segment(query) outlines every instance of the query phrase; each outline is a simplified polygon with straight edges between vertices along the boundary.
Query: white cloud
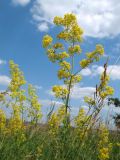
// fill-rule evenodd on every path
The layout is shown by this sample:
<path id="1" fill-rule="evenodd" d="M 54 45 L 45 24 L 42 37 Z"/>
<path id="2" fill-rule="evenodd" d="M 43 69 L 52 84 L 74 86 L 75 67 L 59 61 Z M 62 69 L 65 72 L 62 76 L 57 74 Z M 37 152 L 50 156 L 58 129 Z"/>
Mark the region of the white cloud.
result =
<path id="1" fill-rule="evenodd" d="M 58 107 L 64 103 L 61 102 L 47 99 L 42 99 L 41 101 L 40 99 L 40 103 L 44 106 L 49 107 L 52 105 L 54 105 Z"/>
<path id="2" fill-rule="evenodd" d="M 62 0 L 35 0 L 34 4 L 31 10 L 33 18 L 37 23 L 39 28 L 41 22 L 41 24 L 42 28 L 47 29 L 49 24 L 53 25 L 52 21 L 53 21 L 54 16 L 62 16 L 66 13 L 70 13 L 72 12 L 76 14 L 78 19 L 79 24 L 83 27 L 87 36 L 98 37 L 114 36 L 119 34 L 120 32 L 120 26 L 119 28 L 120 22 L 120 1 L 118 0 L 72 0 L 68 1 Z M 43 26 L 47 26 L 47 27 L 43 27 Z M 41 26 L 40 29 L 41 31 Z"/>
<path id="3" fill-rule="evenodd" d="M 7 84 L 8 86 L 11 80 L 8 76 L 4 75 L 0 75 L 0 85 L 5 85 L 6 86 Z"/>
<path id="4" fill-rule="evenodd" d="M 18 5 L 25 6 L 29 3 L 30 3 L 31 0 L 12 0 L 12 2 L 14 5 Z"/>
<path id="5" fill-rule="evenodd" d="M 0 60 L 0 65 L 5 64 L 6 64 L 6 61 L 1 59 Z"/>
<path id="6" fill-rule="evenodd" d="M 80 75 L 84 76 L 88 76 L 92 74 L 91 70 L 88 68 L 84 69 L 80 72 Z"/>
<path id="7" fill-rule="evenodd" d="M 82 98 L 86 96 L 92 96 L 94 94 L 95 88 L 93 87 L 82 87 L 79 85 L 75 85 L 72 90 L 71 93 L 71 98 L 74 99 L 78 99 Z"/>
<path id="8" fill-rule="evenodd" d="M 41 31 L 48 31 L 49 28 L 47 23 L 41 23 L 39 24 L 38 25 L 38 30 Z"/>
<path id="9" fill-rule="evenodd" d="M 34 85 L 35 89 L 40 90 L 44 87 L 38 85 Z"/>
<path id="10" fill-rule="evenodd" d="M 107 69 L 107 73 L 111 75 L 110 76 L 111 80 L 120 80 L 120 65 L 109 65 Z M 104 70 L 105 69 L 101 66 L 96 66 L 98 65 L 94 66 L 93 66 L 92 70 L 91 68 L 92 76 L 100 75 Z"/>

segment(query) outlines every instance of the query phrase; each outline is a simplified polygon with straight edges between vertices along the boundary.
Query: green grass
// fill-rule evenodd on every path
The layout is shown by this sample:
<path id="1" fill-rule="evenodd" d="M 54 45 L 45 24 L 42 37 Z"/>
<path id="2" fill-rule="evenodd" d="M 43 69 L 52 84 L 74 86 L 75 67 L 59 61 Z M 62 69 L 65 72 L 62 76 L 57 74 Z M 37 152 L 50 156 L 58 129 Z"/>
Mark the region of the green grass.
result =
<path id="1" fill-rule="evenodd" d="M 62 126 L 59 130 L 56 136 L 50 136 L 48 127 L 45 128 L 41 127 L 42 128 L 31 129 L 27 129 L 24 133 L 20 133 L 15 135 L 8 136 L 10 135 L 4 135 L 0 134 L 0 160 L 98 160 L 98 150 L 97 146 L 99 142 L 98 139 L 98 135 L 97 131 L 90 131 L 88 135 L 84 140 L 79 137 L 76 133 L 76 129 L 71 129 L 65 130 Z M 110 141 L 113 145 L 113 147 L 111 151 L 109 160 L 120 160 L 120 147 L 116 146 L 116 143 L 120 142 L 120 133 L 116 132 L 110 132 Z M 25 135 L 26 139 L 22 140 L 22 139 L 21 135 Z"/>

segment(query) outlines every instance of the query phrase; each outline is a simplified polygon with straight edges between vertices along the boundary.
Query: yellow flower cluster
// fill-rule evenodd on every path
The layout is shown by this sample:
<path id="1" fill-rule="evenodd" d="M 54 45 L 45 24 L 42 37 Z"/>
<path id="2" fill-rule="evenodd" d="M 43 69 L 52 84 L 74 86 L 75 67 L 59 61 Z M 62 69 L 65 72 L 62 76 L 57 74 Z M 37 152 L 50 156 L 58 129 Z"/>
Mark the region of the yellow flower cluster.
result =
<path id="1" fill-rule="evenodd" d="M 110 79 L 109 75 L 107 75 L 104 71 L 101 76 L 100 81 L 101 81 L 99 89 L 104 88 L 108 83 Z"/>
<path id="2" fill-rule="evenodd" d="M 91 52 L 86 54 L 87 58 L 92 59 L 92 58 L 96 59 L 96 62 L 98 60 L 98 56 L 101 55 L 105 54 L 104 53 L 104 49 L 102 45 L 98 44 L 97 43 L 95 51 Z"/>
<path id="3" fill-rule="evenodd" d="M 20 70 L 17 64 L 15 64 L 12 60 L 8 63 L 10 64 L 10 68 L 11 78 L 13 80 L 11 80 L 9 88 L 11 92 L 17 92 L 20 87 L 26 83 L 25 79 L 24 78 L 23 74 Z"/>
<path id="4" fill-rule="evenodd" d="M 77 83 L 81 81 L 82 77 L 81 75 L 76 75 L 72 77 L 72 84 L 73 84 Z"/>
<path id="5" fill-rule="evenodd" d="M 63 49 L 63 44 L 61 43 L 57 43 L 53 45 L 53 48 L 58 49 Z"/>
<path id="6" fill-rule="evenodd" d="M 59 39 L 62 39 L 66 41 L 70 40 L 69 39 L 69 33 L 68 33 L 64 31 L 63 31 L 61 32 L 57 35 L 58 40 Z"/>
<path id="7" fill-rule="evenodd" d="M 3 110 L 1 108 L 0 110 L 0 131 L 4 130 L 5 129 L 6 121 L 6 116 Z"/>
<path id="8" fill-rule="evenodd" d="M 59 63 L 62 68 L 66 68 L 68 70 L 72 69 L 71 68 L 71 67 L 70 63 L 66 61 L 63 61 Z"/>
<path id="9" fill-rule="evenodd" d="M 16 99 L 17 97 L 19 104 L 20 102 L 20 106 L 26 99 L 26 96 L 24 95 L 25 91 L 21 89 L 21 86 L 25 84 L 26 82 L 24 78 L 23 74 L 20 70 L 17 64 L 16 64 L 12 61 L 9 62 L 10 66 L 11 79 L 12 79 L 9 86 L 10 94 L 11 97 Z"/>
<path id="10" fill-rule="evenodd" d="M 100 78 L 101 81 L 99 86 L 97 90 L 98 91 L 101 98 L 104 99 L 109 96 L 113 95 L 114 91 L 114 89 L 112 87 L 108 86 L 107 85 L 110 79 L 111 78 L 107 75 L 106 70 L 106 68 L 101 76 L 101 80 Z"/>
<path id="11" fill-rule="evenodd" d="M 82 42 L 82 37 L 83 31 L 77 24 L 73 24 L 75 25 L 73 26 L 68 30 L 70 31 L 66 30 L 65 30 L 59 33 L 57 36 L 58 39 L 62 39 L 66 41 L 71 41 L 72 38 L 74 42 Z"/>
<path id="12" fill-rule="evenodd" d="M 49 134 L 53 136 L 55 136 L 57 134 L 59 126 L 60 122 L 59 124 L 59 119 L 56 113 L 53 113 L 50 118 L 49 122 L 48 122 L 50 129 L 49 130 Z"/>
<path id="13" fill-rule="evenodd" d="M 41 110 L 41 105 L 38 100 L 38 96 L 36 95 L 36 91 L 34 87 L 31 85 L 30 84 L 28 88 L 29 100 L 30 104 L 29 111 L 29 115 L 27 115 L 31 118 L 31 122 L 34 124 L 38 124 L 36 123 L 41 119 L 42 115 Z"/>
<path id="14" fill-rule="evenodd" d="M 80 42 L 82 42 L 83 31 L 81 27 L 78 24 L 77 19 L 75 15 L 71 13 L 67 13 L 69 14 L 66 14 L 62 17 L 56 16 L 54 19 L 54 24 L 62 27 L 62 31 L 59 33 L 58 33 L 56 37 L 58 42 L 57 42 L 54 44 L 52 44 L 52 37 L 51 37 L 47 35 L 43 37 L 43 43 L 45 48 L 48 47 L 47 50 L 47 54 L 50 61 L 54 62 L 58 62 L 60 68 L 58 71 L 58 78 L 63 80 L 65 85 L 67 85 L 70 91 L 69 92 L 71 92 L 71 89 L 74 85 L 75 84 L 81 81 L 82 78 L 80 74 L 79 76 L 79 72 L 80 68 L 79 67 L 78 72 L 75 72 L 76 67 L 75 66 L 75 56 L 80 54 L 82 51 L 81 47 L 80 46 Z M 100 58 L 104 53 L 104 49 L 102 45 L 98 44 L 97 43 L 95 50 L 91 52 L 86 54 L 86 58 L 81 60 L 80 63 L 81 69 L 83 69 L 87 67 L 92 63 L 98 61 Z M 66 96 L 67 95 L 68 95 L 68 91 L 69 90 L 56 86 L 53 87 L 53 93 L 54 91 L 56 97 L 65 100 Z M 87 102 L 92 104 L 94 103 L 92 99 L 87 100 Z M 69 103 L 70 98 L 68 96 L 68 100 L 66 99 L 67 102 L 66 103 Z M 63 39 L 65 42 L 65 44 L 63 44 Z M 69 104 L 65 105 L 67 106 Z M 64 52 L 63 50 L 64 48 Z"/>
<path id="15" fill-rule="evenodd" d="M 47 35 L 46 34 L 43 38 L 42 43 L 44 48 L 46 48 L 51 44 L 53 39 L 52 38 L 51 36 Z"/>
<path id="16" fill-rule="evenodd" d="M 15 133 L 16 133 L 22 130 L 23 128 L 23 126 L 21 118 L 19 115 L 16 115 L 10 119 L 9 126 L 10 132 Z"/>
<path id="17" fill-rule="evenodd" d="M 52 90 L 55 94 L 56 97 L 59 98 L 65 99 L 68 93 L 68 90 L 65 88 L 61 86 L 53 86 Z"/>
<path id="18" fill-rule="evenodd" d="M 104 99 L 108 96 L 113 95 L 114 91 L 114 89 L 112 87 L 108 86 L 107 86 L 103 89 L 105 90 L 100 92 L 100 96 L 103 100 Z"/>
<path id="19" fill-rule="evenodd" d="M 70 77 L 70 73 L 63 68 L 59 70 L 58 71 L 58 78 L 60 79 L 69 78 Z"/>
<path id="20" fill-rule="evenodd" d="M 80 66 L 83 68 L 85 68 L 89 66 L 92 62 L 90 59 L 84 59 L 80 61 Z"/>
<path id="21" fill-rule="evenodd" d="M 76 123 L 74 124 L 78 127 L 81 127 L 82 126 L 84 121 L 85 121 L 86 117 L 85 111 L 82 107 L 79 111 L 78 116 L 77 114 L 77 118 L 76 116 L 74 122 Z"/>
<path id="22" fill-rule="evenodd" d="M 74 45 L 74 47 L 72 46 L 68 48 L 69 54 L 72 55 L 75 53 L 80 54 L 82 50 L 81 49 L 80 45 Z"/>
<path id="23" fill-rule="evenodd" d="M 50 131 L 49 133 L 54 136 L 56 135 L 60 126 L 60 124 L 61 126 L 66 116 L 65 107 L 63 104 L 58 110 L 57 112 L 52 114 L 48 123 L 49 123 Z"/>
<path id="24" fill-rule="evenodd" d="M 0 102 L 3 101 L 4 101 L 4 94 L 0 93 Z"/>
<path id="25" fill-rule="evenodd" d="M 88 97 L 86 96 L 85 95 L 84 100 L 88 105 L 93 106 L 95 105 L 95 101 L 92 97 Z"/>
<path id="26" fill-rule="evenodd" d="M 109 159 L 109 149 L 107 147 L 103 147 L 105 148 L 101 148 L 99 151 L 99 155 L 100 153 L 99 158 L 100 160 L 104 160 Z"/>
<path id="27" fill-rule="evenodd" d="M 105 54 L 104 53 L 104 49 L 102 45 L 98 44 L 96 46 L 96 52 L 100 54 L 101 55 Z"/>
<path id="28" fill-rule="evenodd" d="M 67 61 L 63 61 L 59 63 L 60 67 L 61 67 L 58 71 L 58 78 L 61 79 L 69 78 L 71 74 L 70 73 L 71 66 L 70 63 L 67 62 Z"/>
<path id="29" fill-rule="evenodd" d="M 63 18 L 58 16 L 55 17 L 53 22 L 55 23 L 53 24 L 59 25 L 63 25 Z"/>
<path id="30" fill-rule="evenodd" d="M 22 132 L 20 131 L 23 130 L 24 127 L 23 124 L 20 114 L 20 107 L 16 105 L 11 106 L 13 107 L 13 114 L 9 121 L 9 132 L 14 133 Z"/>
<path id="31" fill-rule="evenodd" d="M 69 57 L 69 54 L 65 52 L 63 52 L 56 54 L 54 49 L 51 48 L 47 50 L 49 60 L 54 63 L 54 62 L 63 60 L 64 59 Z"/>
<path id="32" fill-rule="evenodd" d="M 58 110 L 57 116 L 58 116 L 60 124 L 63 120 L 64 120 L 66 112 L 65 110 L 65 106 L 63 104 Z"/>
<path id="33" fill-rule="evenodd" d="M 95 51 L 88 53 L 86 55 L 87 58 L 82 60 L 80 63 L 80 66 L 83 68 L 88 67 L 88 65 L 89 65 L 94 61 L 98 61 L 100 59 L 100 55 L 101 57 L 104 53 L 104 49 L 102 45 L 98 44 L 97 46 L 96 44 L 96 48 Z"/>
<path id="34" fill-rule="evenodd" d="M 87 117 L 85 111 L 82 107 L 79 111 L 78 115 L 75 117 L 74 122 L 76 127 L 76 131 L 77 135 L 80 139 L 84 137 L 83 136 L 85 137 L 87 134 L 87 132 L 85 132 L 86 128 L 85 126 L 87 123 L 88 115 Z"/>
<path id="35" fill-rule="evenodd" d="M 65 52 L 64 52 L 57 54 L 58 58 L 56 59 L 61 60 L 62 60 L 69 57 L 69 54 Z"/>
<path id="36" fill-rule="evenodd" d="M 58 16 L 57 15 L 54 19 L 54 24 L 58 25 L 62 25 L 66 27 L 68 27 L 75 23 L 76 23 L 76 16 L 73 14 L 65 14 L 63 18 Z"/>
<path id="37" fill-rule="evenodd" d="M 80 28 L 80 26 L 76 23 L 77 24 L 73 24 L 70 30 L 69 35 L 69 40 L 72 39 L 73 39 L 73 42 L 82 42 L 82 38 L 83 32 L 82 28 Z"/>
<path id="38" fill-rule="evenodd" d="M 56 63 L 57 57 L 57 53 L 56 55 L 54 49 L 51 48 L 47 50 L 48 57 L 50 61 L 54 63 L 55 61 Z"/>
<path id="39" fill-rule="evenodd" d="M 81 37 L 83 33 L 83 31 L 79 26 L 77 22 L 76 16 L 73 14 L 65 14 L 63 18 L 59 17 L 58 16 L 54 18 L 54 24 L 64 26 L 65 28 L 65 30 L 64 30 L 57 35 L 57 38 L 62 39 L 68 41 L 73 40 L 75 42 L 80 42 L 82 39 L 82 37 Z"/>
<path id="40" fill-rule="evenodd" d="M 102 124 L 100 127 L 99 137 L 98 150 L 99 153 L 98 156 L 100 160 L 105 160 L 109 159 L 109 154 L 112 147 L 112 145 L 113 144 L 109 143 L 109 132 L 107 128 L 106 129 L 105 125 Z"/>
<path id="41" fill-rule="evenodd" d="M 74 84 L 80 82 L 82 80 L 82 76 L 80 75 L 74 75 L 73 77 L 73 74 L 71 80 L 70 79 L 65 79 L 64 82 L 66 85 L 69 85 L 70 81 L 71 81 L 71 86 L 72 88 Z"/>
<path id="42" fill-rule="evenodd" d="M 25 108 L 24 107 L 23 103 L 24 103 L 26 99 L 25 92 L 22 88 L 21 90 L 22 84 L 23 86 L 26 82 L 24 78 L 23 74 L 19 68 L 17 64 L 16 64 L 12 61 L 9 62 L 10 66 L 11 81 L 9 87 L 9 94 L 12 99 L 12 102 L 7 105 L 12 109 L 12 117 L 10 119 L 9 124 L 9 128 L 10 132 L 15 132 L 15 133 L 21 130 L 23 126 L 23 112 Z"/>

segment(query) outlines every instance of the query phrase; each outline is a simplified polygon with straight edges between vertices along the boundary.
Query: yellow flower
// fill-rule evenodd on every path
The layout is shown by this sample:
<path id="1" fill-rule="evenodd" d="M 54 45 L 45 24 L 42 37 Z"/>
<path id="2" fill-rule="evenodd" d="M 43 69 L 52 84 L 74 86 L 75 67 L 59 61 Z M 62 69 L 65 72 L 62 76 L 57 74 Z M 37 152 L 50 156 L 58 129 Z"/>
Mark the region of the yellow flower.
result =
<path id="1" fill-rule="evenodd" d="M 69 70 L 71 69 L 71 67 L 70 63 L 66 61 L 63 61 L 59 63 L 61 67 L 66 69 Z"/>
<path id="2" fill-rule="evenodd" d="M 62 25 L 63 23 L 63 18 L 62 18 L 58 16 L 55 17 L 53 23 L 54 21 L 54 24 L 58 25 Z"/>
<path id="3" fill-rule="evenodd" d="M 110 79 L 109 75 L 106 75 L 108 74 L 104 71 L 101 76 L 100 80 L 100 84 L 98 88 L 97 87 L 97 91 L 98 91 L 101 98 L 104 99 L 109 96 L 113 95 L 114 91 L 114 89 L 112 87 L 108 86 L 108 83 Z"/>
<path id="4" fill-rule="evenodd" d="M 18 65 L 14 63 L 15 62 L 11 60 L 9 63 L 10 67 L 11 81 L 9 85 L 9 94 L 11 99 L 12 99 L 10 103 L 7 105 L 12 108 L 12 115 L 11 122 L 9 123 L 13 123 L 13 127 L 14 129 L 14 124 L 16 125 L 17 122 L 15 121 L 18 121 L 18 117 L 21 118 L 21 113 L 23 117 L 23 113 L 24 109 L 25 109 L 23 104 L 25 101 L 26 100 L 25 91 L 22 89 L 21 88 L 25 83 L 26 85 L 26 82 L 24 78 L 23 72 L 20 70 Z M 19 120 L 22 121 L 24 120 Z"/>
<path id="5" fill-rule="evenodd" d="M 51 36 L 47 35 L 46 34 L 43 38 L 42 43 L 44 48 L 48 47 L 52 42 L 52 40 L 53 40 Z"/>
<path id="6" fill-rule="evenodd" d="M 79 54 L 79 52 L 80 54 L 82 50 L 81 49 L 79 45 L 75 45 L 73 48 L 72 46 L 68 48 L 68 50 L 71 56 L 72 55 L 75 53 Z"/>
<path id="7" fill-rule="evenodd" d="M 58 117 L 56 113 L 53 113 L 50 118 L 48 123 L 50 128 L 49 129 L 49 134 L 53 136 L 55 136 L 57 134 L 59 126 L 60 125 Z"/>
<path id="8" fill-rule="evenodd" d="M 4 129 L 5 129 L 6 121 L 6 116 L 3 110 L 1 108 L 0 110 L 0 131 Z"/>
<path id="9" fill-rule="evenodd" d="M 81 75 L 76 75 L 72 77 L 72 84 L 73 84 L 77 83 L 81 81 L 82 77 Z"/>
<path id="10" fill-rule="evenodd" d="M 70 77 L 70 73 L 64 69 L 60 69 L 59 71 L 58 69 L 58 78 L 60 79 L 69 78 Z"/>
<path id="11" fill-rule="evenodd" d="M 29 85 L 28 88 L 29 100 L 28 98 L 30 105 L 28 112 L 29 111 L 28 117 L 31 118 L 31 123 L 36 124 L 37 124 L 40 119 L 42 118 L 41 105 L 38 100 L 38 96 L 36 95 L 36 91 L 34 87 L 31 85 Z"/>
<path id="12" fill-rule="evenodd" d="M 95 100 L 93 98 L 85 96 L 84 99 L 84 101 L 89 105 L 93 105 L 91 106 L 95 105 Z"/>
<path id="13" fill-rule="evenodd" d="M 24 127 L 20 116 L 19 111 L 17 114 L 17 112 L 10 118 L 9 125 L 9 129 L 11 133 L 16 133 L 21 132 L 21 129 L 22 131 Z"/>
<path id="14" fill-rule="evenodd" d="M 69 33 L 68 33 L 64 31 L 60 32 L 57 36 L 58 39 L 62 39 L 66 41 L 69 40 Z"/>
<path id="15" fill-rule="evenodd" d="M 84 60 L 80 61 L 80 66 L 83 68 L 87 67 L 92 61 L 89 59 L 82 59 Z"/>
<path id="16" fill-rule="evenodd" d="M 62 49 L 63 48 L 63 44 L 61 43 L 57 43 L 52 46 L 56 49 Z"/>
<path id="17" fill-rule="evenodd" d="M 26 82 L 24 78 L 23 74 L 20 70 L 17 64 L 15 64 L 12 60 L 9 62 L 10 66 L 11 79 L 12 79 L 9 86 L 10 92 L 11 90 L 11 96 L 15 97 L 12 95 L 12 92 L 14 95 L 14 92 L 18 92 L 18 91 L 22 85 L 24 85 Z"/>
<path id="18" fill-rule="evenodd" d="M 74 26 L 73 24 L 70 30 L 69 37 L 69 39 L 73 38 L 74 40 L 74 42 L 82 42 L 82 38 L 83 30 L 78 24 L 74 24 Z"/>
<path id="19" fill-rule="evenodd" d="M 86 54 L 87 58 L 91 59 L 95 59 L 97 61 L 100 59 L 98 58 L 104 54 L 104 50 L 103 46 L 98 44 L 97 46 L 96 44 L 96 49 L 95 50 L 91 52 Z"/>
<path id="20" fill-rule="evenodd" d="M 68 90 L 65 88 L 61 86 L 53 86 L 52 91 L 56 94 L 54 95 L 58 98 L 66 98 L 67 94 L 68 94 Z"/>
<path id="21" fill-rule="evenodd" d="M 63 53 L 58 54 L 58 59 L 61 60 L 65 58 L 68 58 L 69 56 L 69 54 L 65 52 L 61 52 Z"/>
<path id="22" fill-rule="evenodd" d="M 0 93 L 0 102 L 3 101 L 4 101 L 4 94 Z"/>
<path id="23" fill-rule="evenodd" d="M 100 97 L 104 99 L 105 98 L 108 96 L 113 95 L 114 91 L 114 89 L 112 87 L 108 86 L 107 86 L 103 89 L 105 90 L 100 92 Z"/>
<path id="24" fill-rule="evenodd" d="M 103 147 L 105 148 L 101 148 L 99 152 L 99 159 L 101 160 L 105 160 L 109 159 L 109 149 L 106 147 L 107 148 Z"/>
<path id="25" fill-rule="evenodd" d="M 82 107 L 79 111 L 79 112 L 76 118 L 75 119 L 75 125 L 78 127 L 82 126 L 83 124 L 84 121 L 85 123 L 86 117 L 85 111 Z"/>
<path id="26" fill-rule="evenodd" d="M 47 50 L 49 60 L 54 63 L 54 61 L 55 63 L 58 57 L 57 54 L 56 55 L 54 49 L 51 48 Z"/>
<path id="27" fill-rule="evenodd" d="M 100 160 L 105 160 L 109 159 L 109 155 L 112 147 L 112 145 L 113 144 L 109 143 L 109 132 L 105 125 L 103 124 L 100 126 L 99 137 L 98 149 L 99 155 L 98 156 Z"/>
<path id="28" fill-rule="evenodd" d="M 83 136 L 85 138 L 87 135 L 87 131 L 88 129 L 84 126 L 87 125 L 88 125 L 87 118 L 88 120 L 88 116 L 87 116 L 85 111 L 82 107 L 79 111 L 78 115 L 75 117 L 74 121 L 76 128 L 76 133 L 79 139 L 81 139 L 83 142 Z"/>
<path id="29" fill-rule="evenodd" d="M 69 14 L 65 14 L 63 18 L 58 16 L 55 17 L 53 23 L 54 21 L 54 24 L 58 25 L 62 25 L 66 27 L 68 27 L 73 24 L 76 23 L 76 16 L 75 15 L 70 13 L 71 14 L 67 13 Z"/>
<path id="30" fill-rule="evenodd" d="M 58 116 L 60 122 L 62 122 L 66 115 L 65 106 L 63 104 L 58 110 L 57 116 Z"/>
<path id="31" fill-rule="evenodd" d="M 70 13 L 66 14 L 65 13 L 63 20 L 63 25 L 67 27 L 72 25 L 73 24 L 77 22 L 76 20 L 76 16 L 74 14 Z"/>
<path id="32" fill-rule="evenodd" d="M 102 45 L 98 44 L 96 46 L 96 52 L 97 52 L 101 55 L 105 54 L 104 53 L 104 49 Z"/>

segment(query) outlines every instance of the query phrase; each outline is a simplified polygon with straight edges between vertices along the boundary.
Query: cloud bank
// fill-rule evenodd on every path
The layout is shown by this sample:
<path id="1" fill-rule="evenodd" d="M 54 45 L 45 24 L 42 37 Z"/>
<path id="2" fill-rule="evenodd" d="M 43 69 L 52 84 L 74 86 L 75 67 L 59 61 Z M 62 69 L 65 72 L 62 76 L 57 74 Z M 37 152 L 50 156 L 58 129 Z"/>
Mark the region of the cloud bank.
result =
<path id="1" fill-rule="evenodd" d="M 115 36 L 119 34 L 120 32 L 120 26 L 119 28 L 120 22 L 120 1 L 118 0 L 72 0 L 68 1 L 62 0 L 35 0 L 35 1 L 31 10 L 33 18 L 36 23 L 37 27 L 40 31 L 44 31 L 48 30 L 48 27 L 53 25 L 52 21 L 53 21 L 54 16 L 62 16 L 66 13 L 71 13 L 71 12 L 76 14 L 80 26 L 84 28 L 86 37 L 87 36 L 96 37 L 101 37 L 101 38 L 109 36 Z"/>
<path id="2" fill-rule="evenodd" d="M 0 85 L 4 85 L 5 86 L 9 85 L 9 84 L 11 80 L 8 76 L 4 75 L 0 75 Z"/>

